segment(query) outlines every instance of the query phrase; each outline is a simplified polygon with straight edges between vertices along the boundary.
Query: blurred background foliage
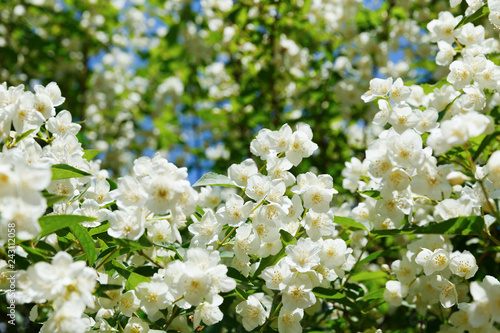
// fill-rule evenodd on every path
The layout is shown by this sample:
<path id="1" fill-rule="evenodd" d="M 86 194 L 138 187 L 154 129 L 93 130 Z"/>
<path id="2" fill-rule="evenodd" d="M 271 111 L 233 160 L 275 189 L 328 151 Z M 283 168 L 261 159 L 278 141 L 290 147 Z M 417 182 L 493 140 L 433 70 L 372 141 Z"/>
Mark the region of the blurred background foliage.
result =
<path id="1" fill-rule="evenodd" d="M 127 172 L 136 157 L 161 151 L 171 162 L 190 168 L 190 181 L 195 181 L 209 169 L 223 174 L 230 163 L 238 163 L 250 156 L 249 143 L 259 128 L 279 129 L 284 123 L 308 122 L 320 149 L 317 154 L 300 166 L 302 172 L 310 169 L 334 175 L 337 190 L 342 190 L 340 173 L 346 161 L 355 156 L 361 157 L 365 147 L 380 130 L 370 125 L 375 105 L 364 105 L 360 98 L 373 77 L 402 77 L 406 84 L 427 82 L 432 83 L 448 69 L 437 67 L 431 57 L 435 50 L 426 33 L 425 24 L 448 6 L 448 1 L 416 0 L 412 1 L 292 0 L 269 1 L 190 0 L 118 0 L 108 1 L 86 0 L 8 0 L 0 5 L 0 81 L 13 85 L 23 84 L 29 86 L 57 81 L 66 100 L 64 105 L 83 126 L 82 139 L 86 148 L 101 149 L 102 167 L 110 169 L 116 177 Z"/>

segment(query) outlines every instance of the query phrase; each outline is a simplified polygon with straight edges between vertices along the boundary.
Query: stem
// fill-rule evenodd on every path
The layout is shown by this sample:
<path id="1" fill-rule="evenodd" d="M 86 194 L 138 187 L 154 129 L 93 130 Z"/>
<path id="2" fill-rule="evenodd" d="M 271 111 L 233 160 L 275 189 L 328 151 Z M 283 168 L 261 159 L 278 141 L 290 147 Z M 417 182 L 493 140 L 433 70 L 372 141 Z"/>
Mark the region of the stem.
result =
<path id="1" fill-rule="evenodd" d="M 164 267 L 144 253 L 143 250 L 139 250 L 138 253 L 142 256 L 149 260 L 151 262 L 156 266 L 163 269 Z"/>
<path id="2" fill-rule="evenodd" d="M 357 266 L 360 261 L 362 256 L 367 249 L 369 245 L 373 239 L 371 238 L 370 238 L 367 243 L 364 247 L 353 267 L 342 284 L 341 285 L 340 290 L 342 290 L 347 282 L 350 278 L 354 272 Z"/>
<path id="3" fill-rule="evenodd" d="M 233 227 L 231 230 L 226 236 L 223 240 L 223 241 L 219 243 L 216 249 L 217 251 L 225 242 L 237 228 L 238 227 Z"/>
<path id="4" fill-rule="evenodd" d="M 95 268 L 96 272 L 111 256 L 119 250 L 119 247 L 117 247 L 112 251 L 102 260 L 101 261 Z"/>
<path id="5" fill-rule="evenodd" d="M 260 333 L 264 332 L 264 330 L 274 319 L 277 312 L 280 308 L 282 304 L 282 301 L 280 301 L 280 302 L 277 306 L 275 310 L 271 315 L 266 321 L 259 331 Z"/>
<path id="6" fill-rule="evenodd" d="M 180 308 L 174 305 L 174 307 L 171 314 L 170 318 L 167 321 L 165 325 L 164 329 L 166 332 L 169 326 L 172 322 L 179 309 Z"/>

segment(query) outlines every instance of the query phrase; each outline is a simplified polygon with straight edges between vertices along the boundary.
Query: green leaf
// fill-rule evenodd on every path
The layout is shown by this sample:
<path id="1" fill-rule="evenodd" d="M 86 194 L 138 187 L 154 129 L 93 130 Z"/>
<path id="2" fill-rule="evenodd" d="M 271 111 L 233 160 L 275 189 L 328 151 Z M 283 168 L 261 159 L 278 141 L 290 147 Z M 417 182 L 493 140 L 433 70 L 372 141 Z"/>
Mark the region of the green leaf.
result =
<path id="1" fill-rule="evenodd" d="M 94 149 L 92 150 L 84 150 L 83 158 L 87 160 L 88 161 L 90 161 L 98 155 L 101 151 L 101 150 Z"/>
<path id="2" fill-rule="evenodd" d="M 282 239 L 284 246 L 291 245 L 295 244 L 297 240 L 295 237 L 288 232 L 282 229 L 279 231 Z"/>
<path id="3" fill-rule="evenodd" d="M 90 174 L 86 172 L 64 164 L 54 164 L 56 165 L 52 165 L 52 180 L 66 179 L 71 178 L 75 178 L 87 176 L 90 176 Z"/>
<path id="4" fill-rule="evenodd" d="M 440 122 L 445 116 L 447 112 L 458 98 L 461 97 L 461 94 L 456 97 L 448 104 L 447 105 L 442 111 L 439 111 L 438 118 L 438 120 L 436 121 Z"/>
<path id="5" fill-rule="evenodd" d="M 146 277 L 131 271 L 127 270 L 124 265 L 119 262 L 115 260 L 111 262 L 116 271 L 125 278 L 127 279 L 125 284 L 125 288 L 128 290 L 132 290 L 139 284 L 143 282 L 150 282 L 150 279 Z"/>
<path id="6" fill-rule="evenodd" d="M 370 280 L 382 278 L 388 278 L 387 274 L 381 271 L 364 271 L 359 273 L 352 276 L 351 279 L 357 282 Z"/>
<path id="7" fill-rule="evenodd" d="M 105 292 L 105 291 L 121 289 L 124 287 L 122 285 L 104 284 L 100 284 L 96 290 L 93 294 L 98 296 L 99 297 L 108 297 Z"/>
<path id="8" fill-rule="evenodd" d="M 327 288 L 317 287 L 312 290 L 314 295 L 317 297 L 334 301 L 334 302 L 342 304 L 350 307 L 355 309 L 359 309 L 358 308 L 354 302 L 353 302 L 344 295 L 336 291 L 332 288 Z"/>
<path id="9" fill-rule="evenodd" d="M 109 229 L 110 225 L 109 222 L 104 223 L 99 226 L 94 228 L 89 229 L 88 232 L 90 236 L 98 234 L 105 232 Z"/>
<path id="10" fill-rule="evenodd" d="M 47 215 L 43 216 L 38 220 L 42 230 L 41 233 L 41 237 L 52 233 L 60 229 L 61 229 L 84 222 L 96 221 L 96 218 L 78 215 Z"/>
<path id="11" fill-rule="evenodd" d="M 214 186 L 233 187 L 237 187 L 237 185 L 230 179 L 226 176 L 218 174 L 211 172 L 209 172 L 201 177 L 196 183 L 192 185 L 193 187 L 202 186 Z"/>
<path id="12" fill-rule="evenodd" d="M 313 293 L 318 297 L 325 299 L 338 299 L 345 298 L 345 295 L 342 294 L 338 292 L 333 289 L 327 288 L 317 287 L 313 289 Z"/>
<path id="13" fill-rule="evenodd" d="M 115 182 L 112 180 L 108 178 L 106 178 L 106 179 L 110 185 L 110 191 L 117 189 L 117 186 L 116 182 Z"/>
<path id="14" fill-rule="evenodd" d="M 241 289 L 237 287 L 235 289 L 235 293 L 242 298 L 246 300 L 248 299 L 248 295 Z"/>
<path id="15" fill-rule="evenodd" d="M 26 244 L 21 244 L 21 246 L 28 254 L 28 258 L 34 263 L 42 261 L 50 261 L 48 257 L 36 249 L 34 249 L 28 245 Z"/>
<path id="16" fill-rule="evenodd" d="M 491 141 L 492 140 L 499 135 L 500 135 L 500 132 L 495 132 L 491 134 L 486 136 L 482 141 L 481 143 L 473 155 L 472 158 L 473 161 L 476 161 L 481 154 L 482 153 L 483 153 L 486 147 Z"/>
<path id="17" fill-rule="evenodd" d="M 372 253 L 363 259 L 357 264 L 360 265 L 370 262 L 379 257 L 383 255 L 387 255 L 391 252 L 387 250 L 381 250 Z"/>
<path id="18" fill-rule="evenodd" d="M 47 202 L 47 206 L 50 207 L 51 207 L 56 203 L 63 199 L 67 198 L 67 196 L 51 194 L 51 193 L 46 192 L 42 194 L 45 198 Z"/>
<path id="19" fill-rule="evenodd" d="M 487 4 L 485 4 L 470 16 L 464 17 L 462 19 L 454 28 L 454 30 L 459 28 L 468 23 L 474 22 L 484 16 L 489 14 L 490 12 L 489 8 Z"/>
<path id="20" fill-rule="evenodd" d="M 247 281 L 248 279 L 240 272 L 236 269 L 232 267 L 228 267 L 227 276 L 232 278 L 236 280 L 243 281 Z"/>
<path id="21" fill-rule="evenodd" d="M 385 288 L 381 288 L 381 289 L 376 290 L 369 293 L 362 297 L 360 300 L 367 301 L 365 300 L 379 299 L 383 298 L 383 295 Z"/>
<path id="22" fill-rule="evenodd" d="M 455 218 L 441 222 L 432 222 L 427 225 L 416 228 L 413 233 L 416 234 L 430 234 L 453 235 L 480 235 L 484 228 L 484 219 L 480 216 L 470 216 L 468 217 L 461 217 Z"/>
<path id="23" fill-rule="evenodd" d="M 334 219 L 334 223 L 336 223 L 340 225 L 354 228 L 366 230 L 366 228 L 361 224 L 350 218 L 339 216 L 335 216 Z"/>
<path id="24" fill-rule="evenodd" d="M 380 199 L 381 197 L 380 195 L 380 191 L 370 190 L 366 190 L 368 191 L 358 191 L 358 193 L 363 194 L 369 197 L 376 199 Z"/>
<path id="25" fill-rule="evenodd" d="M 431 85 L 432 84 L 423 84 L 419 85 L 423 88 L 425 94 L 427 95 L 435 91 L 433 90 L 437 88 L 439 89 L 443 87 L 447 82 L 446 78 L 443 79 L 436 83 Z"/>
<path id="26" fill-rule="evenodd" d="M 29 130 L 23 133 L 19 136 L 15 138 L 15 143 L 17 143 L 24 139 L 25 138 L 34 131 L 36 130 L 34 129 L 30 129 L 32 130 Z"/>
<path id="27" fill-rule="evenodd" d="M 95 261 L 97 257 L 94 241 L 87 230 L 83 226 L 76 224 L 69 227 L 75 236 L 79 241 L 86 255 L 89 265 L 92 266 Z"/>

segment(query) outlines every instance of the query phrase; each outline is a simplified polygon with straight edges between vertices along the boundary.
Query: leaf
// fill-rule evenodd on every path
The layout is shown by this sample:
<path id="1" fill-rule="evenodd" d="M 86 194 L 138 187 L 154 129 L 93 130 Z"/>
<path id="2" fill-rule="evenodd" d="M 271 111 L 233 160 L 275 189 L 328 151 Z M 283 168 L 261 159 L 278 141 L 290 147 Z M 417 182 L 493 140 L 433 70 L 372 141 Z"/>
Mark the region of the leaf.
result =
<path id="1" fill-rule="evenodd" d="M 314 295 L 317 297 L 325 299 L 332 300 L 337 303 L 339 303 L 350 307 L 355 309 L 359 309 L 358 308 L 355 303 L 350 300 L 344 295 L 336 291 L 332 288 L 327 288 L 317 287 L 312 290 Z"/>
<path id="2" fill-rule="evenodd" d="M 485 4 L 470 16 L 464 17 L 462 19 L 454 28 L 455 31 L 457 29 L 468 23 L 474 22 L 484 16 L 489 14 L 490 12 L 489 8 L 487 4 Z"/>
<path id="3" fill-rule="evenodd" d="M 340 225 L 354 228 L 366 230 L 366 228 L 361 224 L 350 218 L 339 216 L 334 216 L 334 223 L 336 223 Z"/>
<path id="4" fill-rule="evenodd" d="M 84 171 L 75 168 L 65 164 L 56 164 L 52 165 L 52 180 L 66 179 L 71 178 L 75 178 L 87 176 L 90 176 L 90 174 Z"/>
<path id="5" fill-rule="evenodd" d="M 108 178 L 105 179 L 108 181 L 108 182 L 110 186 L 110 191 L 117 189 L 117 185 L 116 182 L 115 182 L 112 180 Z"/>
<path id="6" fill-rule="evenodd" d="M 387 255 L 391 252 L 386 250 L 385 250 L 381 250 L 372 253 L 363 259 L 357 264 L 360 265 L 370 262 L 379 257 L 383 255 Z"/>
<path id="7" fill-rule="evenodd" d="M 385 288 L 380 288 L 380 289 L 373 291 L 367 294 L 360 299 L 358 300 L 363 300 L 363 301 L 375 299 L 379 299 L 383 298 L 383 295 Z"/>
<path id="8" fill-rule="evenodd" d="M 283 247 L 276 255 L 272 256 L 273 255 L 264 258 L 261 260 L 259 265 L 257 269 L 253 275 L 254 277 L 258 277 L 265 268 L 275 265 L 279 260 L 285 256 L 285 247 Z"/>
<path id="9" fill-rule="evenodd" d="M 375 199 L 379 199 L 381 198 L 380 193 L 380 191 L 370 190 L 366 190 L 368 191 L 358 191 L 358 193 L 362 194 Z"/>
<path id="10" fill-rule="evenodd" d="M 94 241 L 87 230 L 82 226 L 78 224 L 70 226 L 72 232 L 79 241 L 86 255 L 89 265 L 92 266 L 95 261 L 97 257 L 95 245 Z"/>
<path id="11" fill-rule="evenodd" d="M 94 228 L 89 229 L 88 232 L 90 236 L 98 234 L 105 232 L 109 229 L 110 225 L 109 222 L 104 223 L 99 226 Z"/>
<path id="12" fill-rule="evenodd" d="M 146 277 L 131 271 L 127 270 L 124 265 L 119 262 L 115 260 L 111 262 L 116 271 L 125 278 L 127 279 L 126 283 L 125 284 L 125 288 L 128 290 L 132 290 L 139 284 L 143 282 L 150 282 L 150 279 Z"/>
<path id="13" fill-rule="evenodd" d="M 50 207 L 51 207 L 56 203 L 63 199 L 67 198 L 67 196 L 51 194 L 51 193 L 46 192 L 42 194 L 45 198 L 47 202 L 47 206 Z"/>
<path id="14" fill-rule="evenodd" d="M 388 278 L 387 274 L 381 271 L 364 271 L 359 273 L 352 276 L 351 279 L 357 282 L 370 280 L 382 278 Z"/>
<path id="15" fill-rule="evenodd" d="M 228 267 L 227 276 L 232 278 L 236 280 L 242 281 L 246 281 L 248 280 L 241 272 L 236 269 L 232 267 Z"/>
<path id="16" fill-rule="evenodd" d="M 437 121 L 440 122 L 445 116 L 447 112 L 458 98 L 462 96 L 461 94 L 456 97 L 448 104 L 447 105 L 443 110 L 438 112 L 438 117 Z"/>
<path id="17" fill-rule="evenodd" d="M 246 300 L 248 299 L 248 295 L 241 289 L 236 287 L 235 289 L 235 293 L 242 298 Z"/>
<path id="18" fill-rule="evenodd" d="M 495 132 L 491 134 L 486 136 L 482 141 L 481 143 L 473 155 L 472 158 L 473 161 L 476 161 L 481 154 L 482 152 L 483 154 L 484 150 L 486 147 L 490 142 L 492 140 L 497 136 L 500 135 L 500 132 Z"/>
<path id="19" fill-rule="evenodd" d="M 208 173 L 203 175 L 196 183 L 192 185 L 193 187 L 202 186 L 213 186 L 234 187 L 238 187 L 234 182 L 226 176 L 218 174 L 211 172 Z"/>
<path id="20" fill-rule="evenodd" d="M 121 289 L 124 287 L 121 285 L 105 284 L 101 284 L 97 287 L 96 291 L 92 294 L 94 294 L 100 297 L 108 297 L 105 292 L 105 291 Z"/>
<path id="21" fill-rule="evenodd" d="M 31 129 L 23 133 L 19 136 L 15 138 L 15 143 L 17 143 L 24 139 L 25 138 L 34 131 L 35 131 L 35 129 Z"/>
<path id="22" fill-rule="evenodd" d="M 333 289 L 318 287 L 317 287 L 313 289 L 313 293 L 318 297 L 325 299 L 338 299 L 345 298 L 345 295 L 342 294 L 338 292 Z"/>
<path id="23" fill-rule="evenodd" d="M 38 220 L 42 230 L 41 233 L 41 237 L 52 233 L 60 229 L 61 229 L 84 222 L 96 221 L 96 218 L 78 215 L 47 215 L 43 216 Z"/>
<path id="24" fill-rule="evenodd" d="M 455 218 L 441 222 L 432 222 L 427 225 L 416 228 L 413 233 L 416 234 L 431 234 L 454 235 L 479 235 L 482 233 L 484 226 L 484 221 L 483 217 L 479 216 L 470 216 L 468 217 L 461 217 Z"/>
<path id="25" fill-rule="evenodd" d="M 83 151 L 83 155 L 82 157 L 88 161 L 90 161 L 98 155 L 101 151 L 101 150 L 94 149 L 92 150 L 85 150 Z"/>
<path id="26" fill-rule="evenodd" d="M 443 79 L 436 83 L 431 85 L 432 84 L 425 83 L 427 84 L 423 84 L 419 85 L 423 88 L 425 94 L 427 95 L 431 93 L 437 88 L 439 89 L 443 87 L 447 82 L 446 78 Z"/>
<path id="27" fill-rule="evenodd" d="M 283 244 L 286 246 L 295 244 L 297 241 L 297 239 L 292 235 L 288 232 L 282 229 L 279 231 L 282 239 Z"/>

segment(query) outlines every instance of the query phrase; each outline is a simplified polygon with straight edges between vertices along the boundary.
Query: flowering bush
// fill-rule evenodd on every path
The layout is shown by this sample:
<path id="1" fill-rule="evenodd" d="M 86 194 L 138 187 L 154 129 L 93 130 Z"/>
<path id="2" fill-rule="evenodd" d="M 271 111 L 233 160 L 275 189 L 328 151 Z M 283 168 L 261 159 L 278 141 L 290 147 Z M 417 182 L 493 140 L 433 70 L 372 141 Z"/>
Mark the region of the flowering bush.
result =
<path id="1" fill-rule="evenodd" d="M 82 148 L 81 126 L 67 110 L 55 110 L 66 102 L 57 83 L 33 86 L 33 93 L 22 86 L 0 85 L 0 188 L 1 235 L 0 286 L 6 305 L 7 324 L 48 332 L 155 332 L 178 331 L 240 332 L 363 331 L 496 332 L 500 326 L 499 212 L 500 184 L 499 122 L 500 43 L 476 22 L 485 16 L 496 26 L 500 9 L 496 0 L 483 5 L 472 1 L 461 5 L 466 13 L 458 16 L 444 10 L 426 24 L 429 34 L 415 34 L 431 43 L 437 65 L 449 68 L 434 84 L 412 84 L 400 77 L 370 78 L 368 91 L 359 91 L 357 98 L 377 109 L 363 139 L 374 137 L 364 146 L 358 145 L 365 158 L 352 157 L 340 175 L 319 174 L 306 163 L 317 155 L 328 158 L 324 142 L 315 143 L 315 128 L 303 121 L 260 129 L 247 145 L 252 157 L 229 166 L 224 174 L 207 173 L 191 186 L 187 169 L 169 162 L 160 153 L 135 159 L 127 173 L 114 179 L 96 158 L 100 151 Z M 201 80 L 211 98 L 222 100 L 238 94 L 239 88 L 220 61 L 206 67 Z M 279 43 L 281 51 L 273 54 L 273 66 L 286 68 L 292 77 L 302 77 L 308 69 L 307 52 L 282 34 Z M 175 102 L 184 89 L 179 78 L 171 77 L 160 83 L 155 103 Z M 336 17 L 320 14 L 324 4 L 309 3 L 308 20 L 322 20 L 331 31 L 337 31 Z M 201 2 L 213 31 L 223 24 L 207 0 Z M 191 48 L 204 48 L 194 31 L 185 36 Z M 336 89 L 341 101 L 351 79 L 347 78 Z M 228 12 L 233 5 L 232 1 L 220 1 L 217 11 Z M 336 64 L 340 72 L 349 71 L 349 59 L 343 59 L 345 65 Z M 242 45 L 243 50 L 252 51 L 251 45 Z M 224 37 L 233 34 L 224 28 Z"/>

